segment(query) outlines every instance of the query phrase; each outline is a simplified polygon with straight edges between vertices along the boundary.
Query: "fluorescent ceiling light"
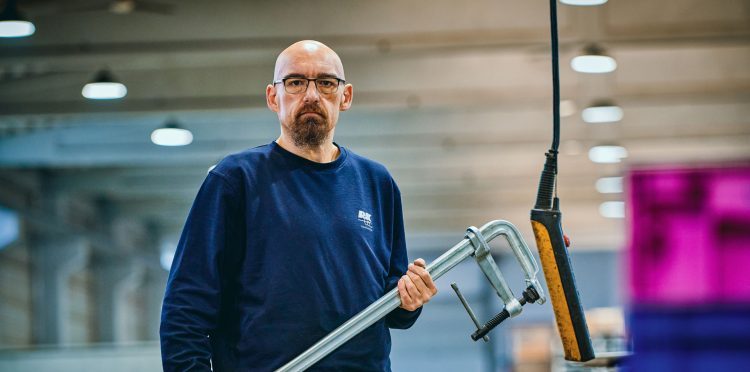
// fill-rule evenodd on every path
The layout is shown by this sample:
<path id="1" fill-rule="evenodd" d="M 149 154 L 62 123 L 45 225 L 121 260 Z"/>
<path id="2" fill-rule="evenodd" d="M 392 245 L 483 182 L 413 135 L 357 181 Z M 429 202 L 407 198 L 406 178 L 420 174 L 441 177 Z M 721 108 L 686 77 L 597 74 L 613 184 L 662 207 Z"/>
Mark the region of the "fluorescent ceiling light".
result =
<path id="1" fill-rule="evenodd" d="M 595 184 L 596 190 L 600 193 L 621 193 L 623 190 L 623 177 L 604 177 L 598 179 Z"/>
<path id="2" fill-rule="evenodd" d="M 621 146 L 611 146 L 608 145 L 604 146 L 598 146 L 592 147 L 589 151 L 588 155 L 590 160 L 596 163 L 619 163 L 624 158 L 628 156 L 627 152 L 625 148 Z"/>
<path id="3" fill-rule="evenodd" d="M 27 21 L 0 21 L 0 37 L 6 38 L 10 38 L 25 37 L 32 35 L 36 31 L 35 26 L 31 22 Z"/>
<path id="4" fill-rule="evenodd" d="M 583 73 L 606 73 L 614 71 L 616 69 L 617 65 L 616 61 L 611 57 L 607 56 L 584 55 L 582 56 L 577 56 L 571 60 L 571 66 L 573 70 Z"/>
<path id="5" fill-rule="evenodd" d="M 125 85 L 117 81 L 111 73 L 108 70 L 104 69 L 99 71 L 93 80 L 85 85 L 82 90 L 82 94 L 85 98 L 98 100 L 117 99 L 124 98 L 127 94 L 127 89 Z"/>
<path id="6" fill-rule="evenodd" d="M 151 140 L 154 144 L 162 146 L 182 146 L 189 145 L 193 140 L 193 135 L 189 130 L 181 128 L 176 124 L 166 124 L 164 127 L 156 129 L 151 134 Z"/>
<path id="7" fill-rule="evenodd" d="M 601 5 L 607 2 L 607 0 L 560 0 L 560 2 L 567 5 L 578 6 L 590 6 Z"/>
<path id="8" fill-rule="evenodd" d="M 102 100 L 123 98 L 127 93 L 127 88 L 122 83 L 114 82 L 96 82 L 94 83 L 89 83 L 84 86 L 82 90 L 82 94 L 85 98 L 90 99 Z"/>
<path id="9" fill-rule="evenodd" d="M 587 108 L 582 111 L 582 119 L 588 123 L 609 123 L 621 121 L 624 114 L 622 109 L 620 107 L 613 105 L 599 105 L 593 106 Z"/>
<path id="10" fill-rule="evenodd" d="M 625 207 L 624 202 L 620 201 L 608 201 L 600 204 L 599 208 L 599 212 L 603 217 L 608 218 L 625 218 Z"/>
<path id="11" fill-rule="evenodd" d="M 575 57 L 571 60 L 571 68 L 577 72 L 586 73 L 606 73 L 614 71 L 617 67 L 616 61 L 612 57 L 608 56 L 602 48 L 596 45 L 589 45 L 584 50 L 582 55 Z"/>
<path id="12" fill-rule="evenodd" d="M 7 0 L 5 6 L 0 14 L 0 37 L 6 38 L 25 37 L 32 35 L 36 31 L 35 26 L 22 15 L 17 9 L 15 0 Z"/>

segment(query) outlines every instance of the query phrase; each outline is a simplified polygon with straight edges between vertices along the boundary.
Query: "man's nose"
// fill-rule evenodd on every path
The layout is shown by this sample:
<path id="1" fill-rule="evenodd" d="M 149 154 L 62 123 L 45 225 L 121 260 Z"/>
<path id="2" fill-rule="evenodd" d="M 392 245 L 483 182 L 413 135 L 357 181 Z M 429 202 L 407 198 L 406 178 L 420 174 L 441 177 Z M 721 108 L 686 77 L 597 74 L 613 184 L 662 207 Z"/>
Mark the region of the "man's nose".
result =
<path id="1" fill-rule="evenodd" d="M 314 80 L 308 80 L 308 85 L 304 97 L 305 101 L 310 101 L 314 102 L 319 100 L 320 96 L 320 94 L 317 89 L 317 85 Z"/>

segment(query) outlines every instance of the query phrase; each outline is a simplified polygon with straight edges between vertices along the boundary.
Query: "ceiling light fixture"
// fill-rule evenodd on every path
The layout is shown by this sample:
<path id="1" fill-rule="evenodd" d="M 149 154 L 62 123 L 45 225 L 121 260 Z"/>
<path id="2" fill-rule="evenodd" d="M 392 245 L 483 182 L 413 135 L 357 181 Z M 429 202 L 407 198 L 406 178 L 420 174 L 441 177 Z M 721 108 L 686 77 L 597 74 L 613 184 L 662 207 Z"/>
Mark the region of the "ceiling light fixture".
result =
<path id="1" fill-rule="evenodd" d="M 162 127 L 157 129 L 152 132 L 150 137 L 152 142 L 157 145 L 164 146 L 183 146 L 191 144 L 193 141 L 193 134 L 188 130 L 183 128 L 173 121 L 170 121 Z"/>
<path id="2" fill-rule="evenodd" d="M 608 218 L 625 218 L 625 206 L 623 201 L 607 201 L 600 204 L 599 208 L 599 212 L 603 217 Z"/>
<path id="3" fill-rule="evenodd" d="M 582 55 L 575 57 L 571 60 L 571 68 L 577 72 L 586 73 L 606 73 L 614 71 L 617 67 L 616 61 L 605 53 L 604 49 L 596 45 L 591 44 L 585 48 Z"/>
<path id="4" fill-rule="evenodd" d="M 624 114 L 622 109 L 611 102 L 597 102 L 582 111 L 582 119 L 588 123 L 612 123 L 622 120 Z"/>
<path id="5" fill-rule="evenodd" d="M 595 184 L 596 190 L 600 193 L 622 193 L 623 189 L 623 177 L 602 177 L 597 180 Z"/>
<path id="6" fill-rule="evenodd" d="M 627 157 L 628 154 L 625 148 L 620 146 L 603 145 L 605 146 L 595 146 L 590 149 L 588 155 L 590 160 L 596 163 L 619 163 L 622 159 Z"/>
<path id="7" fill-rule="evenodd" d="M 26 37 L 34 34 L 36 29 L 33 23 L 27 20 L 19 11 L 16 5 L 16 0 L 7 0 L 5 6 L 0 14 L 0 37 L 7 38 Z"/>
<path id="8" fill-rule="evenodd" d="M 82 94 L 85 98 L 98 100 L 119 99 L 125 97 L 127 94 L 127 89 L 125 85 L 116 80 L 112 73 L 108 69 L 103 69 L 98 71 L 93 80 L 85 85 L 82 90 Z"/>
<path id="9" fill-rule="evenodd" d="M 605 4 L 608 0 L 560 0 L 563 4 L 575 6 L 593 6 Z"/>

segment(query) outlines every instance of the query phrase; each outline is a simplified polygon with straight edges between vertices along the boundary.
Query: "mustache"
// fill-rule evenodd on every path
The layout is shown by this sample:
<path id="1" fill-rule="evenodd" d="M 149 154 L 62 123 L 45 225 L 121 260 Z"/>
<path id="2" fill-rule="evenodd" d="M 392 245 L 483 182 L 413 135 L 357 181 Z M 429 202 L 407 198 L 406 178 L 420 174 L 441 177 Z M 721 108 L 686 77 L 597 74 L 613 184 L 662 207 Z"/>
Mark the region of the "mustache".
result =
<path id="1" fill-rule="evenodd" d="M 306 113 L 315 113 L 325 118 L 327 117 L 325 113 L 321 107 L 317 104 L 307 104 L 303 106 L 298 110 L 297 118 L 298 117 L 299 117 Z"/>

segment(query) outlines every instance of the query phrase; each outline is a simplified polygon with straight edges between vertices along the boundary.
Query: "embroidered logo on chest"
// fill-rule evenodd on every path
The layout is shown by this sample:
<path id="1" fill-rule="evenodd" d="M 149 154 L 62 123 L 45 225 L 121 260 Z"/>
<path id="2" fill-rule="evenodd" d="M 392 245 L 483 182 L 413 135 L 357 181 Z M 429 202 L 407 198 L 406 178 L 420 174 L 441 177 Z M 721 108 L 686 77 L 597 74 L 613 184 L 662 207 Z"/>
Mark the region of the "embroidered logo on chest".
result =
<path id="1" fill-rule="evenodd" d="M 358 219 L 361 224 L 361 227 L 370 231 L 373 231 L 373 227 L 371 214 L 361 210 L 359 210 L 358 213 Z"/>

